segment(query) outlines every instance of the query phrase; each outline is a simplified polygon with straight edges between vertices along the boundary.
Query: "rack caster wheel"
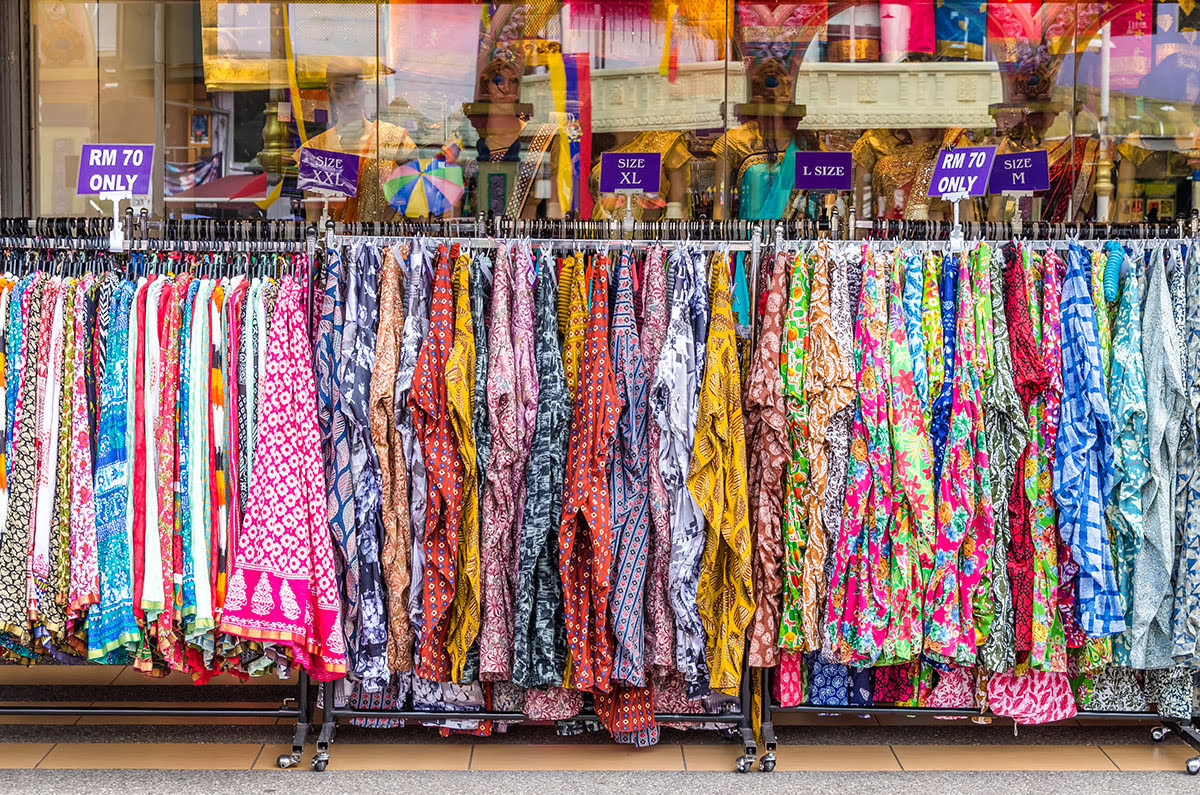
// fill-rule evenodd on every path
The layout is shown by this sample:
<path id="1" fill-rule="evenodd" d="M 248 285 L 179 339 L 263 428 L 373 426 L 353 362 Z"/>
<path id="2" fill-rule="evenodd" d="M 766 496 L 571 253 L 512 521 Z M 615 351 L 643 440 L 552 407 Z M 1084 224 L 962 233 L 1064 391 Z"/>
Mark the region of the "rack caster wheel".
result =
<path id="1" fill-rule="evenodd" d="M 1167 727 L 1161 726 L 1156 726 L 1151 731 L 1151 737 L 1154 742 L 1161 742 L 1169 735 L 1170 731 Z"/>
<path id="2" fill-rule="evenodd" d="M 282 754 L 277 759 L 277 766 L 282 769 L 287 769 L 296 766 L 300 761 L 300 754 L 296 753 L 290 754 Z"/>
<path id="3" fill-rule="evenodd" d="M 736 771 L 739 773 L 748 773 L 753 767 L 756 758 L 752 755 L 743 755 L 738 758 L 736 764 Z"/>
<path id="4" fill-rule="evenodd" d="M 760 771 L 769 773 L 774 771 L 776 764 L 776 756 L 774 752 L 768 752 L 759 760 L 759 767 Z"/>
<path id="5" fill-rule="evenodd" d="M 1185 764 L 1187 774 L 1194 775 L 1200 774 L 1200 756 L 1196 757 L 1193 757 L 1187 760 Z"/>
<path id="6" fill-rule="evenodd" d="M 327 756 L 324 757 L 320 756 L 315 756 L 312 761 L 312 769 L 316 772 L 320 773 L 325 771 L 329 760 Z"/>

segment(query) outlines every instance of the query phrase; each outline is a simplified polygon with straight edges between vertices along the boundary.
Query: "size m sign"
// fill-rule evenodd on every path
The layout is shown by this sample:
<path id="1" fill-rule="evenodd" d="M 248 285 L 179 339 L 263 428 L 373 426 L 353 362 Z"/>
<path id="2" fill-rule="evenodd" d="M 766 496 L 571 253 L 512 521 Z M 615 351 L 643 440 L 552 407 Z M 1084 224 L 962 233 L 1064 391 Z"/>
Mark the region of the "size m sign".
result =
<path id="1" fill-rule="evenodd" d="M 115 193 L 127 193 L 133 195 L 145 195 L 149 193 L 154 149 L 153 144 L 85 144 L 82 148 L 77 184 L 77 195 L 88 195 Z"/>

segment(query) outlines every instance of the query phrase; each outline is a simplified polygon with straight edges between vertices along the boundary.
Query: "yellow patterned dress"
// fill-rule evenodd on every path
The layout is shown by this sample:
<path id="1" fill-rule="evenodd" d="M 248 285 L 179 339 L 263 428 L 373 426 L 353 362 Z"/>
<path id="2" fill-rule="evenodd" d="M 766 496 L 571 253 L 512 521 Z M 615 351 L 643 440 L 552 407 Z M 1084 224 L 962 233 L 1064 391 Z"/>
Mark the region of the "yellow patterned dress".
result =
<path id="1" fill-rule="evenodd" d="M 698 609 L 707 634 L 707 655 L 712 690 L 736 695 L 740 684 L 746 632 L 754 610 L 751 568 L 751 538 L 749 529 L 746 460 L 739 369 L 729 287 L 729 261 L 724 254 L 713 263 L 710 285 L 710 304 L 712 312 L 706 348 L 706 359 L 691 464 L 686 485 L 706 518 L 706 535 L 697 594 Z"/>
<path id="2" fill-rule="evenodd" d="M 476 638 L 481 625 L 480 602 L 480 548 L 479 503 L 476 448 L 472 426 L 473 398 L 475 386 L 476 352 L 470 303 L 469 280 L 470 258 L 463 253 L 457 257 L 453 275 L 453 290 L 455 327 L 453 344 L 446 365 L 446 390 L 451 424 L 463 470 L 462 496 L 457 549 L 457 576 L 455 593 L 450 608 L 450 626 L 447 649 L 451 665 L 451 681 L 460 683 L 467 653 Z"/>

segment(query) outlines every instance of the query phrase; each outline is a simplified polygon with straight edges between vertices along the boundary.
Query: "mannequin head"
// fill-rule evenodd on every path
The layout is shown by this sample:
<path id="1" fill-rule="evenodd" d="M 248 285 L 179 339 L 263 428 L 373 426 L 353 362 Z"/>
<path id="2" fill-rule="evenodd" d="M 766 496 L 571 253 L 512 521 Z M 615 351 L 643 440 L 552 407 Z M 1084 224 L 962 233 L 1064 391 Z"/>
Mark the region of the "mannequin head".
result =
<path id="1" fill-rule="evenodd" d="M 361 60 L 352 57 L 341 56 L 331 59 L 325 71 L 330 104 L 335 118 L 335 126 L 340 130 L 366 125 L 368 119 L 365 110 L 364 68 Z"/>

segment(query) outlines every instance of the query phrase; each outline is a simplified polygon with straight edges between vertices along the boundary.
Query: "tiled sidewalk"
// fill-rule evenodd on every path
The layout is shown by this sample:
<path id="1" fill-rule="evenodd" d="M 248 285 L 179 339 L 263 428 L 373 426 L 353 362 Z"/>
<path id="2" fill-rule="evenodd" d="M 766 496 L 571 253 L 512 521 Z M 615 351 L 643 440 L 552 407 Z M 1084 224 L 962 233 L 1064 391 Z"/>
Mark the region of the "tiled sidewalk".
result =
<path id="1" fill-rule="evenodd" d="M 1185 760 L 1196 753 L 1179 743 L 1154 746 L 1128 745 L 1013 746 L 881 745 L 791 745 L 778 748 L 779 772 L 826 771 L 865 772 L 936 771 L 1182 771 Z M 660 745 L 643 751 L 606 745 L 478 744 L 334 744 L 329 770 L 384 771 L 603 771 L 730 772 L 736 751 L 730 746 Z M 291 750 L 285 745 L 245 743 L 10 743 L 0 743 L 0 769 L 271 770 L 276 770 L 275 758 Z M 281 775 L 307 770 L 304 764 L 290 771 L 279 771 Z"/>

